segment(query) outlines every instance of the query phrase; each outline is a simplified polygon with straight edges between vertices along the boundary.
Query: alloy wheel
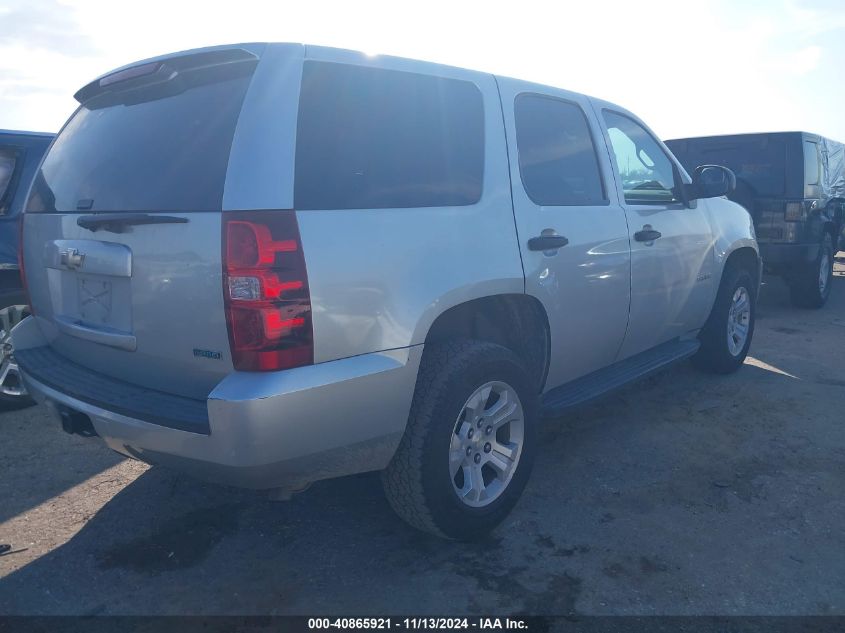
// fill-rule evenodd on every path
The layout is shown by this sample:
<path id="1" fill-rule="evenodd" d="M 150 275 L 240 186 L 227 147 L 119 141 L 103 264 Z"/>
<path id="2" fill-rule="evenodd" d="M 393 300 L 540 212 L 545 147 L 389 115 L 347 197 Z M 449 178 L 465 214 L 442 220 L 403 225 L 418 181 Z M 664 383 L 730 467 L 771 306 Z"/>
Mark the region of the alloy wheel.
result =
<path id="1" fill-rule="evenodd" d="M 18 366 L 14 359 L 11 338 L 11 329 L 29 314 L 27 306 L 16 305 L 0 310 L 0 394 L 13 397 L 23 397 L 27 395 L 21 379 Z"/>
<path id="2" fill-rule="evenodd" d="M 729 352 L 734 356 L 739 356 L 744 348 L 749 335 L 751 318 L 751 304 L 749 292 L 744 286 L 740 286 L 735 290 L 730 307 L 727 324 L 727 339 Z"/>
<path id="3" fill-rule="evenodd" d="M 462 502 L 471 507 L 484 507 L 499 498 L 508 486 L 517 468 L 523 447 L 525 424 L 523 408 L 515 389 L 504 382 L 492 381 L 477 388 L 463 406 L 454 426 L 449 455 L 449 470 L 454 491 Z"/>

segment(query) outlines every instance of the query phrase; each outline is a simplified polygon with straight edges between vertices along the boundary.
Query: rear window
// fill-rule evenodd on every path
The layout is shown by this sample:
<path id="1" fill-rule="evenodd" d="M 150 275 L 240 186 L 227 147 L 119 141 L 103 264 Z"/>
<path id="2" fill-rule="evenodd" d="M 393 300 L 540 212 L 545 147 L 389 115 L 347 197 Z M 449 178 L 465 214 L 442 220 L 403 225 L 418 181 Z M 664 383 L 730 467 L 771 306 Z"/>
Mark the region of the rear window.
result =
<path id="1" fill-rule="evenodd" d="M 150 88 L 149 94 L 137 89 L 123 97 L 112 93 L 91 99 L 78 109 L 56 140 L 36 178 L 27 208 L 27 212 L 69 212 L 210 211 L 221 209 L 224 183 L 234 130 L 251 75 L 250 65 L 233 65 L 182 75 L 168 89 Z"/>
<path id="2" fill-rule="evenodd" d="M 481 198 L 484 164 L 484 123 L 482 94 L 472 82 L 411 73 L 324 62 L 306 62 L 304 66 L 298 118 L 295 177 L 295 209 L 353 209 L 461 206 L 475 204 Z"/>
<path id="3" fill-rule="evenodd" d="M 672 141 L 667 143 L 690 174 L 698 165 L 711 164 L 721 165 L 731 169 L 739 180 L 744 181 L 760 196 L 780 196 L 785 194 L 786 166 L 786 145 L 782 140 L 771 137 L 759 139 L 721 141 L 702 140 Z"/>

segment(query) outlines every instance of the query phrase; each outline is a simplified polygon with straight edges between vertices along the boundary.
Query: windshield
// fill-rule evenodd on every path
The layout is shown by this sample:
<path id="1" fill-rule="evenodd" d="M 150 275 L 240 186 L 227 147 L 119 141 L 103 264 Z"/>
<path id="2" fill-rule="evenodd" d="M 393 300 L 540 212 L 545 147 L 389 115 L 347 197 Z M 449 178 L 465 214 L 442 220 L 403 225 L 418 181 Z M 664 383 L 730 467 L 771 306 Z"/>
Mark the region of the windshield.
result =
<path id="1" fill-rule="evenodd" d="M 27 212 L 61 212 L 208 211 L 221 209 L 224 182 L 232 140 L 242 102 L 248 86 L 250 73 L 205 73 L 194 80 L 182 81 L 171 90 L 151 89 L 147 95 L 137 91 L 125 98 L 116 98 L 114 93 L 93 99 L 78 109 L 56 140 L 36 178 L 27 208 Z"/>

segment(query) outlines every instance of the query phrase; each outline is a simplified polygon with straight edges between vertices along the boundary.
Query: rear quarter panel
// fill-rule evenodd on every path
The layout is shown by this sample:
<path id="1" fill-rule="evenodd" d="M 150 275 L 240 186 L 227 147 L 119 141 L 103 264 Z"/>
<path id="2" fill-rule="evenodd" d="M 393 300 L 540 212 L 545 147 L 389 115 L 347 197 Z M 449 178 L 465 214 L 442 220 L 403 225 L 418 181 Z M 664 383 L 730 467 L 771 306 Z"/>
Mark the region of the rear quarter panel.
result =
<path id="1" fill-rule="evenodd" d="M 472 206 L 387 209 L 323 210 L 297 211 L 297 216 L 306 261 L 312 304 L 315 348 L 314 359 L 318 363 L 351 356 L 423 343 L 429 328 L 440 313 L 464 301 L 495 294 L 524 292 L 524 280 L 514 225 L 503 123 L 495 79 L 490 75 L 413 61 L 317 47 L 306 47 L 304 59 L 361 65 L 472 81 L 482 94 L 484 108 L 485 154 L 483 194 L 479 202 Z M 281 148 L 272 157 L 280 172 L 285 175 L 276 189 L 258 197 L 243 186 L 227 183 L 227 208 L 292 208 L 293 200 L 291 183 L 296 116 L 289 105 L 298 103 L 300 62 L 289 63 L 297 52 L 290 49 L 275 62 L 286 77 L 285 90 L 275 89 L 263 105 L 285 102 L 273 133 L 279 140 L 288 139 L 290 153 Z"/>

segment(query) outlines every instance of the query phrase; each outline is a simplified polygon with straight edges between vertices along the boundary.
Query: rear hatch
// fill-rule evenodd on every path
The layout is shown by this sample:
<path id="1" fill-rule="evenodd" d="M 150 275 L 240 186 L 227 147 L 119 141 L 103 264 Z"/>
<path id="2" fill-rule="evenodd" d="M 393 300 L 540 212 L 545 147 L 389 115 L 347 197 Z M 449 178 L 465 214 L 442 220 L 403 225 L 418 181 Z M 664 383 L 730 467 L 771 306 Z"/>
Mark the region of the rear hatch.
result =
<path id="1" fill-rule="evenodd" d="M 787 193 L 787 142 L 781 134 L 751 134 L 747 135 L 693 138 L 666 141 L 667 145 L 690 173 L 699 165 L 710 164 L 722 165 L 731 169 L 737 177 L 737 189 L 728 196 L 746 208 L 752 215 L 759 238 L 763 240 L 768 237 L 774 216 L 779 212 L 782 220 L 783 212 L 783 199 Z"/>
<path id="2" fill-rule="evenodd" d="M 82 105 L 60 133 L 40 168 L 28 201 L 24 227 L 25 271 L 34 313 L 53 350 L 78 365 L 141 386 L 191 398 L 204 398 L 232 368 L 224 305 L 221 254 L 222 199 L 230 151 L 241 108 L 258 60 L 255 54 L 243 48 L 226 48 L 180 55 L 129 67 L 91 83 L 76 94 Z"/>

